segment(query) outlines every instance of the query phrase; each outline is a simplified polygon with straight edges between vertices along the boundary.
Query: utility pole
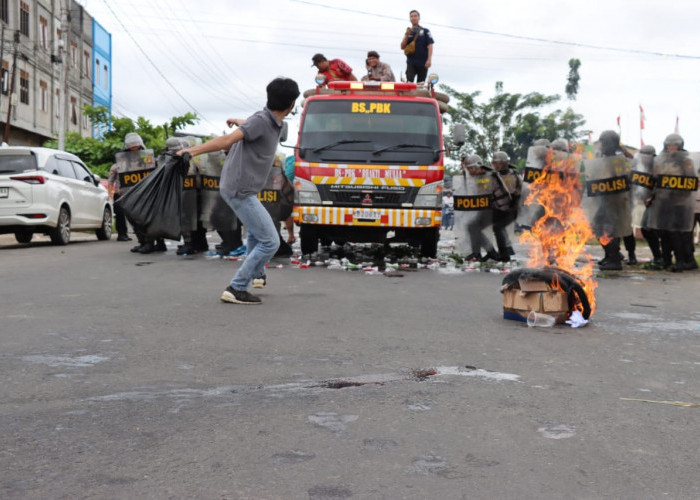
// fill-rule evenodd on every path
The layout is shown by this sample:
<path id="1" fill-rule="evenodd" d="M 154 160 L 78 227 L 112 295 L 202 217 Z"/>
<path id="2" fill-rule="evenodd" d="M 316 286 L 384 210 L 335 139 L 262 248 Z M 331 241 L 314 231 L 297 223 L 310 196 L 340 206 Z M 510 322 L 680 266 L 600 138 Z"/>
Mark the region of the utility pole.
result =
<path id="1" fill-rule="evenodd" d="M 5 26 L 3 23 L 0 36 L 0 64 L 2 64 L 4 56 L 5 34 Z M 3 68 L 0 65 L 0 97 L 2 94 L 2 90 L 5 84 L 4 78 L 5 80 Z M 0 108 L 1 110 L 1 105 Z"/>
<path id="2" fill-rule="evenodd" d="M 13 65 L 11 78 L 8 104 L 7 117 L 5 124 L 4 138 L 3 141 L 7 144 L 9 140 L 10 130 L 11 113 L 14 99 L 16 72 L 16 63 L 19 47 L 20 33 L 18 29 L 14 34 L 14 40 Z"/>
<path id="3" fill-rule="evenodd" d="M 58 136 L 58 150 L 65 150 L 65 143 L 67 124 L 67 118 L 69 107 L 68 84 L 68 73 L 69 59 L 71 54 L 68 45 L 68 37 L 70 30 L 69 0 L 61 0 L 61 40 L 63 43 L 63 55 L 60 72 L 59 85 L 60 92 L 59 97 L 59 113 Z"/>

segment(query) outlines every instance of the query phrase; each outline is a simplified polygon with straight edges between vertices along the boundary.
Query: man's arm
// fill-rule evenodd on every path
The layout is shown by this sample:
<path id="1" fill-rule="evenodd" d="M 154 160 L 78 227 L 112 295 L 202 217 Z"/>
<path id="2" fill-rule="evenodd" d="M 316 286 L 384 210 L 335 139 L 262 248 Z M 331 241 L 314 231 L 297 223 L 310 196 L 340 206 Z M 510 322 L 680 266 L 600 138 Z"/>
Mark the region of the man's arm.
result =
<path id="1" fill-rule="evenodd" d="M 222 136 L 216 137 L 202 144 L 191 147 L 178 151 L 177 154 L 181 155 L 188 152 L 191 156 L 197 156 L 206 153 L 224 150 L 228 150 L 236 143 L 244 139 L 244 135 L 242 130 L 239 128 L 229 134 Z M 230 118 L 227 123 L 232 120 Z"/>
<path id="2" fill-rule="evenodd" d="M 431 66 L 431 62 L 433 50 L 433 45 L 432 43 L 428 45 L 428 56 L 425 65 L 426 68 L 430 68 Z"/>

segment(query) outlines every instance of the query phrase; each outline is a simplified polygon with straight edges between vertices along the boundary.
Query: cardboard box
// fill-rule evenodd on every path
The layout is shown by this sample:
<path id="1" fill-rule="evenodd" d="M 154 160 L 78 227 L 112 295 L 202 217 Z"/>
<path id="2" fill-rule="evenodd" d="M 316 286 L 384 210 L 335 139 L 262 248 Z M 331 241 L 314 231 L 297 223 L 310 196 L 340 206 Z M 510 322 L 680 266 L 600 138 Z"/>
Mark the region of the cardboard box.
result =
<path id="1" fill-rule="evenodd" d="M 530 311 L 545 313 L 553 316 L 557 324 L 565 323 L 570 314 L 567 294 L 559 290 L 553 290 L 548 283 L 538 280 L 522 280 L 518 281 L 519 289 L 515 285 L 503 290 L 503 317 L 506 319 L 525 322 Z"/>

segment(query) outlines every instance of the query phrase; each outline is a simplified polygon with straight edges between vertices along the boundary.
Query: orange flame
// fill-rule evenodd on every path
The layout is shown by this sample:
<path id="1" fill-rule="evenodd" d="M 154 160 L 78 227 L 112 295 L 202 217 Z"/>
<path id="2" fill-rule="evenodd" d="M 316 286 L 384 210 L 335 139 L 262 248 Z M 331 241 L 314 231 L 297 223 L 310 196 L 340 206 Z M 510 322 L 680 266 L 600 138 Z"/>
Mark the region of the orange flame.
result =
<path id="1" fill-rule="evenodd" d="M 593 278 L 593 260 L 591 255 L 585 252 L 586 242 L 595 237 L 581 205 L 581 190 L 578 167 L 581 161 L 582 148 L 579 144 L 574 153 L 558 158 L 550 148 L 547 154 L 546 163 L 541 176 L 529 184 L 530 192 L 525 201 L 525 205 L 538 204 L 544 208 L 544 215 L 536 221 L 532 229 L 521 234 L 520 241 L 529 247 L 529 259 L 527 265 L 531 267 L 557 267 L 576 277 L 581 283 L 591 307 L 591 317 L 595 309 L 595 299 L 594 292 L 598 284 Z M 577 267 L 577 262 L 582 255 L 586 261 Z M 558 283 L 552 282 L 551 289 L 561 289 Z M 580 303 L 575 308 L 581 310 Z"/>

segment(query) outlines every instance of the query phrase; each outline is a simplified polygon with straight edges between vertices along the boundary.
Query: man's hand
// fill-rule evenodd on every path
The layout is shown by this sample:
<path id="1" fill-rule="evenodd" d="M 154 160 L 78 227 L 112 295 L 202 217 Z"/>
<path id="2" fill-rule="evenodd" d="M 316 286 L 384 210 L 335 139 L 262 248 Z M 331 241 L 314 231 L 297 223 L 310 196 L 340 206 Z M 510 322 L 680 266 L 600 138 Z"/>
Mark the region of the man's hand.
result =
<path id="1" fill-rule="evenodd" d="M 228 118 L 226 122 L 229 128 L 233 127 L 234 125 L 239 126 L 241 126 L 245 121 L 244 119 L 232 118 Z"/>

